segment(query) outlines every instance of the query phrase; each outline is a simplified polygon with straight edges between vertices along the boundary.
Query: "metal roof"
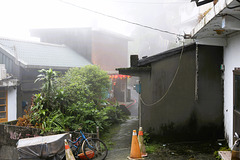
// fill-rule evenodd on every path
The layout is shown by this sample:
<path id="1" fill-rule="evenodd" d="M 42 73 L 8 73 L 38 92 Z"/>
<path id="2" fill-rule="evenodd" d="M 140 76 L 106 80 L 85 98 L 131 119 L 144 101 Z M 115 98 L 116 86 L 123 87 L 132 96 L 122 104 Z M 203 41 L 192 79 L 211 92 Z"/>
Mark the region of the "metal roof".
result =
<path id="1" fill-rule="evenodd" d="M 37 29 L 31 29 L 30 31 L 32 36 L 42 37 L 41 36 L 42 33 L 46 33 L 53 34 L 51 33 L 59 34 L 59 33 L 68 35 L 70 34 L 74 35 L 78 35 L 79 33 L 86 32 L 96 33 L 100 34 L 100 33 L 105 35 L 114 37 L 128 41 L 129 41 L 133 40 L 129 37 L 119 33 L 106 30 L 100 29 L 84 28 L 41 28 Z"/>
<path id="2" fill-rule="evenodd" d="M 128 75 L 137 76 L 141 75 L 143 73 L 150 72 L 151 70 L 151 66 L 150 64 L 155 62 L 160 61 L 166 58 L 179 54 L 181 54 L 182 50 L 184 52 L 186 52 L 190 50 L 195 49 L 196 45 L 195 43 L 193 43 L 183 46 L 171 49 L 161 53 L 148 57 L 147 56 L 139 60 L 138 59 L 138 63 L 137 67 L 123 68 L 117 68 L 116 70 L 120 71 L 119 72 L 119 74 L 124 74 Z"/>
<path id="3" fill-rule="evenodd" d="M 149 57 L 145 57 L 139 60 L 138 61 L 138 66 L 144 66 L 154 62 L 159 61 L 168 57 L 175 56 L 173 55 L 180 54 L 183 49 L 183 53 L 184 52 L 188 51 L 192 49 L 196 46 L 195 43 L 192 43 L 184 46 L 182 46 L 175 48 L 172 49 Z"/>
<path id="4" fill-rule="evenodd" d="M 191 2 L 195 1 L 197 6 L 199 6 L 212 2 L 214 0 L 191 0 Z"/>
<path id="5" fill-rule="evenodd" d="M 239 0 L 218 0 L 218 1 L 211 9 L 202 19 L 191 32 L 191 36 L 195 39 L 198 44 L 207 44 L 212 45 L 223 46 L 227 45 L 226 37 L 227 38 L 235 34 L 239 34 L 239 29 L 235 29 L 231 26 L 239 25 L 240 19 L 240 5 Z M 235 23 L 235 24 L 229 24 L 230 21 Z M 229 22 L 229 18 L 231 18 L 231 19 Z"/>
<path id="6" fill-rule="evenodd" d="M 5 38 L 0 38 L 0 47 L 4 50 L 6 51 L 13 56 L 26 67 L 31 68 L 47 67 L 58 68 L 59 68 L 82 67 L 91 64 L 90 62 L 76 52 L 65 46 L 45 43 L 34 42 L 18 40 L 14 40 Z"/>

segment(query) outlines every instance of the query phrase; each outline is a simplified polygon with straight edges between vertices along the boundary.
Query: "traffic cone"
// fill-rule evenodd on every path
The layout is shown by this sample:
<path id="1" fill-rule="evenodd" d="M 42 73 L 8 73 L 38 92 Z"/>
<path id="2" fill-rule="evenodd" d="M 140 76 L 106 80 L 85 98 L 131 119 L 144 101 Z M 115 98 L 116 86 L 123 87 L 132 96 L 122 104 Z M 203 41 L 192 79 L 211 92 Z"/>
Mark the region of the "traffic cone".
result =
<path id="1" fill-rule="evenodd" d="M 65 150 L 66 160 L 75 160 L 75 159 L 71 150 L 66 139 L 64 140 L 65 142 Z"/>
<path id="2" fill-rule="evenodd" d="M 144 143 L 143 132 L 143 130 L 141 126 L 139 129 L 138 136 L 138 140 L 141 153 L 142 158 L 143 157 L 146 157 L 147 155 Z"/>
<path id="3" fill-rule="evenodd" d="M 138 141 L 137 134 L 136 130 L 133 130 L 132 140 L 131 147 L 130 157 L 127 158 L 129 159 L 142 159 L 139 145 Z"/>

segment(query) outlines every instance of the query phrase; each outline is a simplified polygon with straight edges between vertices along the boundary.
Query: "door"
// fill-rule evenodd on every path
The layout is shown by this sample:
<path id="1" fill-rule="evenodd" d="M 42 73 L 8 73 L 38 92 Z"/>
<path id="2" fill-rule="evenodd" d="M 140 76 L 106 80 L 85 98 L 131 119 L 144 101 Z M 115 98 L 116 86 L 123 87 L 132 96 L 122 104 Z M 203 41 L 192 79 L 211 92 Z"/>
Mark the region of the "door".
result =
<path id="1" fill-rule="evenodd" d="M 240 69 L 238 68 L 233 71 L 233 108 L 234 106 L 233 111 L 233 135 L 234 135 L 236 131 L 240 136 Z M 236 140 L 234 137 L 234 141 Z"/>
<path id="2" fill-rule="evenodd" d="M 8 120 L 8 112 L 7 97 L 7 89 L 4 87 L 0 87 L 0 123 L 3 122 L 7 122 Z"/>

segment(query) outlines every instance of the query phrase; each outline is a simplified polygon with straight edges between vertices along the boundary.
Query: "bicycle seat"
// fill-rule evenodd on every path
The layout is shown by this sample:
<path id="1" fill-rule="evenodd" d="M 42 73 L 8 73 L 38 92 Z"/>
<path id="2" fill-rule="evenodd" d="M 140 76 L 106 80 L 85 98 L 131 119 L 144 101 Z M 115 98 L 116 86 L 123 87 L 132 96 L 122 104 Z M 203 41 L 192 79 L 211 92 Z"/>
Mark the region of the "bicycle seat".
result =
<path id="1" fill-rule="evenodd" d="M 78 131 L 82 130 L 82 129 L 81 125 L 78 129 Z"/>

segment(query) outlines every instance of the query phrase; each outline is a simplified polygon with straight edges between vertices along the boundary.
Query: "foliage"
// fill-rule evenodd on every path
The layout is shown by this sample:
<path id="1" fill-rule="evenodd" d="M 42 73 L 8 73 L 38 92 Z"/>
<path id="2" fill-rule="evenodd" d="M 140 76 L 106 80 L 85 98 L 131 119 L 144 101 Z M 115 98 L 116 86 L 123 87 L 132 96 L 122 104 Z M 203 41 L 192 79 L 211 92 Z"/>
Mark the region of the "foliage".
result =
<path id="1" fill-rule="evenodd" d="M 115 106 L 109 106 L 103 107 L 99 110 L 96 106 L 95 108 L 93 103 L 83 103 L 79 101 L 78 102 L 78 103 L 73 104 L 67 108 L 67 110 L 65 114 L 70 117 L 69 119 L 69 123 L 73 125 L 69 126 L 71 130 L 77 130 L 78 127 L 79 129 L 79 124 L 81 124 L 81 127 L 85 129 L 85 130 L 89 132 L 93 132 L 96 130 L 96 126 L 99 126 L 100 130 L 106 129 L 112 125 L 116 123 L 118 123 L 126 119 L 126 117 L 124 117 L 122 112 Z"/>
<path id="2" fill-rule="evenodd" d="M 222 147 L 217 151 L 214 151 L 214 156 L 217 160 L 221 160 L 221 157 L 218 153 L 218 151 L 230 151 L 232 150 L 227 146 L 223 146 L 225 147 Z"/>
<path id="3" fill-rule="evenodd" d="M 119 131 L 121 127 L 121 125 L 117 124 L 115 124 L 110 127 L 112 128 L 110 128 L 106 131 L 101 134 L 101 141 L 102 139 L 107 146 L 108 150 L 114 149 L 113 148 L 112 149 L 113 145 L 117 144 L 111 140 L 114 138 L 114 137 Z"/>
<path id="4" fill-rule="evenodd" d="M 36 81 L 42 81 L 42 92 L 34 95 L 31 109 L 27 118 L 30 125 L 41 128 L 43 132 L 60 132 L 68 130 L 76 130 L 81 127 L 88 132 L 96 132 L 96 126 L 99 126 L 100 130 L 106 129 L 113 124 L 123 121 L 126 117 L 122 111 L 114 104 L 111 103 L 106 100 L 106 94 L 110 85 L 109 77 L 106 72 L 101 70 L 98 66 L 91 65 L 81 68 L 73 68 L 68 70 L 65 74 L 60 77 L 59 74 L 51 69 L 47 70 L 42 69 L 38 72 L 42 73 L 38 76 Z"/>
<path id="5" fill-rule="evenodd" d="M 25 111 L 25 115 L 22 116 L 24 117 L 19 117 L 17 122 L 16 126 L 24 126 L 29 127 L 33 125 L 31 123 L 30 110 L 26 110 L 25 108 L 24 113 Z"/>
<path id="6" fill-rule="evenodd" d="M 150 134 L 146 132 L 144 132 L 143 136 L 144 140 L 144 144 L 147 145 L 150 141 Z"/>
<path id="7" fill-rule="evenodd" d="M 61 132 L 66 130 L 65 127 L 65 123 L 68 119 L 65 118 L 63 114 L 60 110 L 56 110 L 56 111 L 50 113 L 48 117 L 47 116 L 43 122 L 42 127 L 44 132 Z"/>
<path id="8" fill-rule="evenodd" d="M 38 75 L 36 80 L 34 82 L 43 81 L 41 96 L 40 98 L 43 98 L 41 106 L 43 104 L 42 109 L 48 109 L 50 111 L 54 110 L 57 107 L 52 103 L 53 97 L 54 99 L 56 95 L 55 91 L 55 83 L 57 75 L 57 72 L 56 72 L 51 69 L 47 70 L 43 69 L 38 72 L 42 73 Z M 38 101 L 40 100 L 39 98 Z"/>
<path id="9" fill-rule="evenodd" d="M 162 144 L 148 144 L 150 145 L 146 145 L 146 152 L 150 154 L 151 153 L 155 153 L 160 149 L 158 148 L 162 148 Z"/>
<path id="10" fill-rule="evenodd" d="M 58 88 L 63 88 L 65 93 L 68 98 L 70 103 L 73 103 L 80 100 L 87 103 L 92 103 L 93 101 L 95 105 L 99 106 L 103 103 L 107 93 L 110 86 L 110 84 L 109 77 L 105 71 L 101 70 L 98 66 L 93 65 L 89 65 L 80 69 L 78 68 L 72 68 L 62 77 L 58 79 L 58 83 L 57 84 Z"/>

